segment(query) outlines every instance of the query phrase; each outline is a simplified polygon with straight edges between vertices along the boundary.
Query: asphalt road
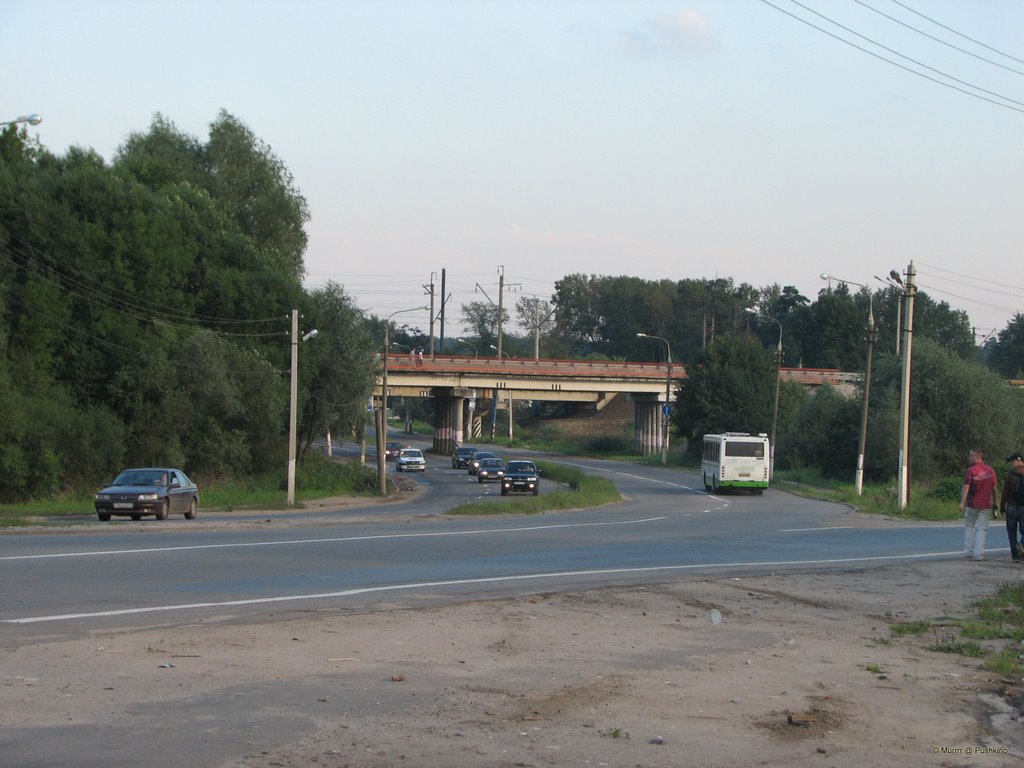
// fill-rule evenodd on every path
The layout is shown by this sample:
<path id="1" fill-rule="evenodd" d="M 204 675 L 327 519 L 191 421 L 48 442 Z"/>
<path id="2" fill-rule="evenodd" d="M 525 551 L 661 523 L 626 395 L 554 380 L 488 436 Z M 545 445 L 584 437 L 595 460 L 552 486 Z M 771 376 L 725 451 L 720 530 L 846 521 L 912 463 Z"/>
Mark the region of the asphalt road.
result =
<path id="1" fill-rule="evenodd" d="M 35 643 L 59 652 L 58 641 L 100 637 L 144 627 L 173 630 L 207 622 L 246 624 L 302 616 L 378 610 L 491 597 L 544 593 L 598 586 L 790 570 L 869 568 L 902 560 L 959 557 L 960 527 L 954 524 L 901 524 L 864 519 L 837 505 L 803 499 L 773 488 L 762 495 L 708 495 L 695 476 L 672 469 L 617 462 L 551 457 L 612 478 L 625 500 L 599 508 L 531 516 L 451 517 L 441 514 L 453 505 L 483 496 L 505 504 L 496 484 L 480 484 L 464 470 L 452 470 L 449 458 L 429 455 L 427 473 L 401 476 L 401 483 L 420 487 L 410 502 L 308 512 L 291 511 L 258 515 L 201 513 L 198 520 L 96 522 L 45 533 L 9 531 L 0 536 L 0 654 Z M 108 721 L 78 723 L 56 713 L 52 724 L 0 729 L 0 765 L 22 768 L 72 766 L 76 768 L 222 766 L 244 754 L 294 740 L 326 712 L 322 693 L 299 681 L 265 679 L 206 695 L 181 690 L 152 702 L 113 704 Z M 349 687 L 337 705 L 352 711 L 388 709 L 400 713 L 416 702 L 386 698 L 416 689 L 370 682 Z M 18 670 L 8 663 L 4 684 L 18 685 Z M 94 685 L 119 696 L 101 671 Z M 542 494 L 553 489 L 542 481 Z"/>
<path id="2" fill-rule="evenodd" d="M 532 516 L 442 517 L 452 505 L 484 496 L 505 504 L 496 483 L 480 483 L 465 471 L 451 468 L 449 458 L 428 455 L 428 472 L 400 475 L 423 489 L 411 502 L 313 513 L 281 512 L 247 520 L 246 516 L 200 513 L 199 521 L 112 521 L 54 533 L 10 533 L 0 537 L 0 649 L 109 629 L 192 622 L 290 611 L 371 609 L 379 603 L 406 605 L 700 576 L 816 568 L 869 567 L 899 560 L 960 556 L 960 527 L 954 524 L 896 524 L 861 520 L 842 507 L 770 489 L 763 495 L 709 495 L 695 476 L 678 470 L 609 461 L 549 457 L 613 479 L 625 500 L 599 508 Z"/>

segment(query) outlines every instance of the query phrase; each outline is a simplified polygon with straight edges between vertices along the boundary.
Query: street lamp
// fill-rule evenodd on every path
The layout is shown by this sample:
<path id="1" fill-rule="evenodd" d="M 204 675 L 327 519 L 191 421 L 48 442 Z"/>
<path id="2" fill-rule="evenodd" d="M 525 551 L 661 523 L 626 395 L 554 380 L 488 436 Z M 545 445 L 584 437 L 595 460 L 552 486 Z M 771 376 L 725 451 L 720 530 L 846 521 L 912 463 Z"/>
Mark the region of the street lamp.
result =
<path id="1" fill-rule="evenodd" d="M 287 503 L 290 507 L 295 502 L 295 486 L 297 443 L 297 373 L 298 351 L 298 310 L 293 308 L 291 316 L 291 364 L 290 397 L 289 438 L 287 476 Z M 313 338 L 319 333 L 315 328 L 300 337 L 303 342 Z"/>
<path id="2" fill-rule="evenodd" d="M 42 117 L 36 113 L 32 113 L 30 114 L 16 117 L 14 120 L 8 121 L 0 122 L 0 126 L 8 125 L 23 124 L 37 125 L 42 122 Z"/>
<path id="3" fill-rule="evenodd" d="M 473 348 L 474 352 L 474 358 L 478 357 L 477 347 L 470 342 L 461 338 L 457 338 L 456 341 L 463 344 L 467 345 Z"/>
<path id="4" fill-rule="evenodd" d="M 662 464 L 666 466 L 669 438 L 669 421 L 671 409 L 671 393 L 672 363 L 671 350 L 669 342 L 666 338 L 639 332 L 635 335 L 639 338 L 645 338 L 659 340 L 665 343 L 666 347 L 667 361 L 666 392 L 666 402 L 663 410 L 662 427 L 662 438 L 661 442 L 662 452 Z"/>
<path id="5" fill-rule="evenodd" d="M 511 355 L 492 344 L 491 343 L 490 348 L 498 352 L 499 354 L 499 358 L 503 357 L 511 360 Z"/>
<path id="6" fill-rule="evenodd" d="M 891 270 L 890 277 L 884 279 L 876 275 L 875 279 L 880 281 L 891 287 L 895 288 L 900 294 L 900 299 L 897 303 L 896 326 L 896 332 L 895 353 L 899 357 L 901 346 L 901 335 L 902 331 L 901 324 L 903 283 L 897 271 Z"/>
<path id="7" fill-rule="evenodd" d="M 877 336 L 873 314 L 873 296 L 867 286 L 823 273 L 819 276 L 824 280 L 835 280 L 839 282 L 858 286 L 868 291 L 869 303 L 869 312 L 866 330 L 867 353 L 862 405 L 862 409 L 855 480 L 855 495 L 862 495 L 863 491 L 864 459 L 865 454 L 871 372 L 873 351 Z"/>
<path id="8" fill-rule="evenodd" d="M 769 472 L 769 477 L 774 479 L 774 467 L 776 448 L 776 440 L 781 370 L 781 365 L 783 354 L 783 330 L 781 322 L 768 314 L 749 307 L 744 312 L 760 317 L 766 318 L 774 322 L 779 327 L 779 333 L 776 354 L 776 373 L 774 386 L 773 405 L 770 439 Z"/>
<path id="9" fill-rule="evenodd" d="M 386 463 L 385 448 L 387 424 L 387 387 L 388 357 L 390 345 L 389 335 L 391 318 L 398 314 L 416 311 L 429 311 L 429 307 L 415 307 L 395 311 L 386 318 L 385 325 L 384 351 L 382 361 L 382 382 L 380 404 L 376 426 L 377 459 L 378 473 L 378 493 L 382 496 L 387 494 L 386 475 Z"/>

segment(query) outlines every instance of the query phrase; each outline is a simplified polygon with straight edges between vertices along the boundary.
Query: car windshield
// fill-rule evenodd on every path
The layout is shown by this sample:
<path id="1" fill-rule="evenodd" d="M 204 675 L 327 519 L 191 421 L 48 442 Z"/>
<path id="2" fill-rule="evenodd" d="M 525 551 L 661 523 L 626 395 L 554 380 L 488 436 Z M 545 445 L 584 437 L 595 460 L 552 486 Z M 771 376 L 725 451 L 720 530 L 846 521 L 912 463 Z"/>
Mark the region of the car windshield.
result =
<path id="1" fill-rule="evenodd" d="M 491 458 L 495 458 L 494 454 L 487 452 L 477 452 L 474 457 L 474 459 L 480 461 Z"/>
<path id="2" fill-rule="evenodd" d="M 484 459 L 481 463 L 481 467 L 490 467 L 501 466 L 501 461 L 498 459 Z"/>
<path id="3" fill-rule="evenodd" d="M 407 449 L 402 451 L 401 455 L 406 458 L 422 458 L 421 450 L 415 449 Z"/>
<path id="4" fill-rule="evenodd" d="M 167 485 L 167 473 L 161 470 L 127 470 L 118 475 L 113 484 L 125 486 L 142 486 Z"/>
<path id="5" fill-rule="evenodd" d="M 458 448 L 456 453 L 460 456 L 470 456 L 476 452 L 476 448 Z"/>
<path id="6" fill-rule="evenodd" d="M 533 464 L 529 462 L 510 462 L 505 470 L 508 472 L 535 472 L 535 468 Z"/>

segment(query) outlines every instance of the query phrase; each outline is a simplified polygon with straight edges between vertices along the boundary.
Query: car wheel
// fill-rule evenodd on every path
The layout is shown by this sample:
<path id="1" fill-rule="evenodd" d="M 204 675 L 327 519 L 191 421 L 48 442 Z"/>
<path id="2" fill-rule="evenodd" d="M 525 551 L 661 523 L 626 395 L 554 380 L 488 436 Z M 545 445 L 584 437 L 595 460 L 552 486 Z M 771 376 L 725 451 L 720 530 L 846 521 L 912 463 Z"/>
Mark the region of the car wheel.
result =
<path id="1" fill-rule="evenodd" d="M 166 520 L 168 516 L 169 512 L 170 505 L 170 501 L 165 499 L 162 506 L 161 506 L 156 513 L 156 519 L 161 520 Z"/>
<path id="2" fill-rule="evenodd" d="M 534 489 L 533 494 L 534 496 L 538 496 L 539 494 L 539 489 Z"/>
<path id="3" fill-rule="evenodd" d="M 189 508 L 184 515 L 185 518 L 191 520 L 196 518 L 197 512 L 197 502 L 194 497 L 191 501 Z"/>
<path id="4" fill-rule="evenodd" d="M 400 464 L 396 464 L 396 469 L 398 472 L 402 472 L 403 470 L 402 465 Z"/>
<path id="5" fill-rule="evenodd" d="M 508 490 L 504 488 L 502 488 L 501 495 L 503 496 L 507 496 L 508 494 Z"/>
<path id="6" fill-rule="evenodd" d="M 130 515 L 131 520 L 136 521 L 142 520 L 141 519 L 142 515 L 137 513 L 134 513 Z"/>
<path id="7" fill-rule="evenodd" d="M 110 521 L 112 515 L 108 512 L 98 512 L 97 515 L 99 520 L 105 522 Z"/>

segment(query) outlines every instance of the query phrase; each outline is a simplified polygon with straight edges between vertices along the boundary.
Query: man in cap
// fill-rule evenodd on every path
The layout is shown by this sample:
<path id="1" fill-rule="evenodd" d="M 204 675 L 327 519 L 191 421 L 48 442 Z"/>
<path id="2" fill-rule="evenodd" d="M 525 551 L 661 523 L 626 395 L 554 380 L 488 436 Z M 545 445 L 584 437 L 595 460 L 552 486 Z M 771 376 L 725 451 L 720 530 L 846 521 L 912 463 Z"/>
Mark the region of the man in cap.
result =
<path id="1" fill-rule="evenodd" d="M 1024 453 L 1013 453 L 1007 460 L 1011 466 L 1010 470 L 1003 480 L 1000 504 L 1000 509 L 1004 515 L 1012 560 L 1018 562 L 1024 561 Z"/>

